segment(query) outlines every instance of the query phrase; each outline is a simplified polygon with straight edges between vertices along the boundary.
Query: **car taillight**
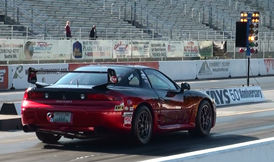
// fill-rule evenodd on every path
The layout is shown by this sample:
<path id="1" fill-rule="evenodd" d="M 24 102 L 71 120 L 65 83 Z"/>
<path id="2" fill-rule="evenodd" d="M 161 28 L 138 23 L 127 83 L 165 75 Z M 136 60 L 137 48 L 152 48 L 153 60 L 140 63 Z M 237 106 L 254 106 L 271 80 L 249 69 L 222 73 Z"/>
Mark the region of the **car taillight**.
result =
<path id="1" fill-rule="evenodd" d="M 28 92 L 26 90 L 23 97 L 23 99 L 28 99 Z"/>
<path id="2" fill-rule="evenodd" d="M 28 91 L 27 90 L 24 94 L 24 98 L 22 99 L 41 99 L 45 97 L 43 96 L 45 96 L 43 92 Z"/>
<path id="3" fill-rule="evenodd" d="M 103 101 L 121 101 L 122 99 L 121 97 L 117 96 L 112 96 L 104 94 L 87 94 L 87 95 L 86 99 L 88 100 Z"/>

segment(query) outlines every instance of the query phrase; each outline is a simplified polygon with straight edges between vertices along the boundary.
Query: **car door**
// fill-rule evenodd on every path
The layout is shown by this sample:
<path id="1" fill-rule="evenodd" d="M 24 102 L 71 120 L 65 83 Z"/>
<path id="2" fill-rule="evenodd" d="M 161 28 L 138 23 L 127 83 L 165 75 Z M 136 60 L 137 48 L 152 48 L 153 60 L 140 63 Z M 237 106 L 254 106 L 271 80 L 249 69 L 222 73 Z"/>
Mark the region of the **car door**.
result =
<path id="1" fill-rule="evenodd" d="M 183 123 L 183 115 L 184 115 L 182 111 L 183 99 L 183 94 L 178 86 L 163 74 L 160 72 L 156 70 L 152 69 L 146 69 L 144 70 L 150 82 L 152 87 L 155 91 L 157 94 L 159 98 L 159 102 L 161 106 L 160 115 L 160 119 L 159 124 L 162 125 L 169 125 Z"/>

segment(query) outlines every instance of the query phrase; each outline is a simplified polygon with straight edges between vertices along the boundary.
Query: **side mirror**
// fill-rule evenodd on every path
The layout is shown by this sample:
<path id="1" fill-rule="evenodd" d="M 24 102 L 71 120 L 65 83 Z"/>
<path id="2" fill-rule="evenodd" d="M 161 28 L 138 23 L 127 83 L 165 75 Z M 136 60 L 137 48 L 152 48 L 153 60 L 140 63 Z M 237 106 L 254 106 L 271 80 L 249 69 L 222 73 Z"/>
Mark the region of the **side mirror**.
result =
<path id="1" fill-rule="evenodd" d="M 118 77 L 117 79 L 116 73 L 114 69 L 109 69 L 107 70 L 108 74 L 108 83 L 112 84 L 116 84 L 118 81 Z"/>
<path id="2" fill-rule="evenodd" d="M 190 85 L 187 83 L 183 82 L 182 84 L 181 82 L 181 91 L 188 90 L 190 90 Z"/>
<path id="3" fill-rule="evenodd" d="M 37 82 L 37 76 L 36 75 L 37 71 L 33 68 L 30 67 L 28 70 L 28 82 L 34 84 Z"/>

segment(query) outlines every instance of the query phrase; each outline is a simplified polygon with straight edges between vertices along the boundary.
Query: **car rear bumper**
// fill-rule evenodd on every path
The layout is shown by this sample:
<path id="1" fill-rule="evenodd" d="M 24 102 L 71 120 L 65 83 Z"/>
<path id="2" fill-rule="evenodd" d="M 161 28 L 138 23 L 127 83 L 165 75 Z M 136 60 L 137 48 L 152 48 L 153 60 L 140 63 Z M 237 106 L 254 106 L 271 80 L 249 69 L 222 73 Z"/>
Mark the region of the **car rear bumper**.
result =
<path id="1" fill-rule="evenodd" d="M 94 132 L 98 130 L 107 130 L 119 132 L 131 132 L 131 120 L 129 123 L 128 119 L 132 119 L 132 112 L 130 116 L 125 116 L 125 111 L 115 111 L 113 107 L 108 110 L 106 109 L 100 111 L 87 106 L 70 106 L 68 105 L 64 106 L 60 105 L 48 106 L 40 106 L 38 107 L 22 107 L 22 123 L 25 128 L 24 130 L 28 131 L 44 130 L 48 131 L 71 132 Z M 58 123 L 50 121 L 48 117 L 49 112 L 71 112 L 71 122 L 67 123 Z"/>

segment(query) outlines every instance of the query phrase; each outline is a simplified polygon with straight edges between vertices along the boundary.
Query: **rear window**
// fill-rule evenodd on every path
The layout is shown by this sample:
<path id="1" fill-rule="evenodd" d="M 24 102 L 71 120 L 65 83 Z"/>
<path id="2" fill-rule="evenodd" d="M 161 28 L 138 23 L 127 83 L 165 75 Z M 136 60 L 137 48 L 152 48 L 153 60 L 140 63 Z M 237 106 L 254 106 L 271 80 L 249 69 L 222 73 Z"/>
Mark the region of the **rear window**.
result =
<path id="1" fill-rule="evenodd" d="M 58 81 L 54 84 L 57 85 L 90 85 L 94 86 L 103 84 L 107 83 L 107 73 L 68 73 Z M 123 83 L 123 79 L 124 81 L 126 75 L 132 71 L 132 69 L 128 68 L 124 68 L 118 67 L 120 68 L 114 68 L 115 71 L 118 78 L 118 86 L 119 84 L 119 83 Z M 85 68 L 80 68 L 76 70 L 83 71 L 107 71 L 107 68 L 101 68 L 83 67 Z"/>

